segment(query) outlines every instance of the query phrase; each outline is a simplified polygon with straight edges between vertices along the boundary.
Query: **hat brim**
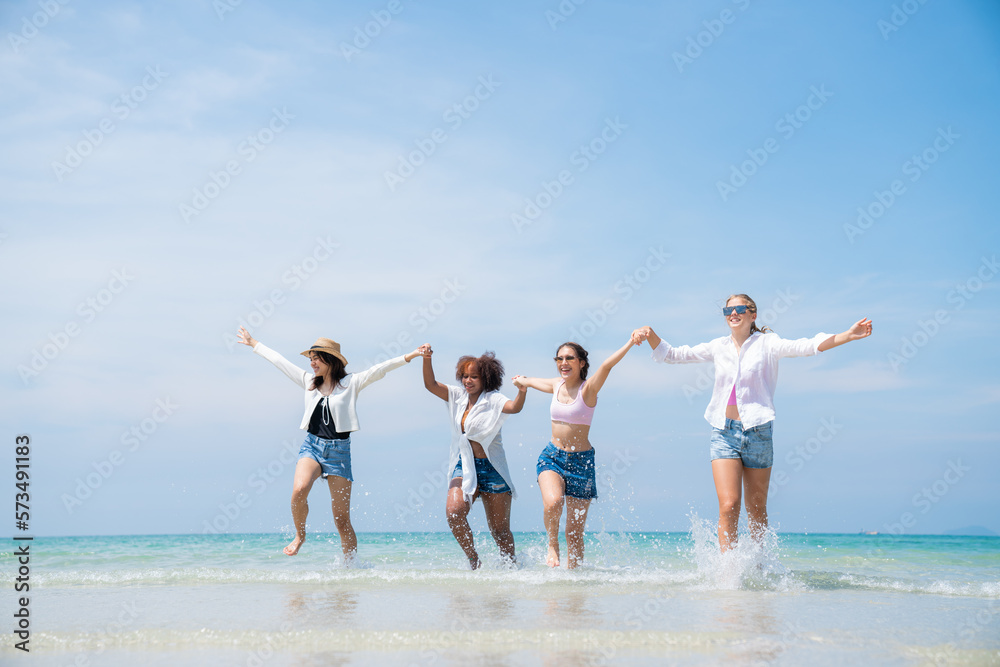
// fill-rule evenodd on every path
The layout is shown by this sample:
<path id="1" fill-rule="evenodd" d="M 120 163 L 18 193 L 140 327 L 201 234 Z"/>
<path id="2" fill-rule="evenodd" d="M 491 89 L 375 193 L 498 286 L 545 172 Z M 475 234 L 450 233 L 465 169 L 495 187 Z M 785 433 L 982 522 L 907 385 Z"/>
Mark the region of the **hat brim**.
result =
<path id="1" fill-rule="evenodd" d="M 345 357 L 338 351 L 331 348 L 314 347 L 300 353 L 300 355 L 308 357 L 311 353 L 318 352 L 324 352 L 338 358 L 344 365 L 346 367 L 348 363 Z"/>

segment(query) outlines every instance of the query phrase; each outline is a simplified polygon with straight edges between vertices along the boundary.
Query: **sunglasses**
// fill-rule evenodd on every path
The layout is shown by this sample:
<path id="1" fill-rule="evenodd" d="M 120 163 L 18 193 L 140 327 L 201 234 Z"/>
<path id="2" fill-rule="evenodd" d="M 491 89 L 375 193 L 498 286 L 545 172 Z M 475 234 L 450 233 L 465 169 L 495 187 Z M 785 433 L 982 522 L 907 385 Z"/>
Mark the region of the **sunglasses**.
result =
<path id="1" fill-rule="evenodd" d="M 735 306 L 729 306 L 723 307 L 723 314 L 728 317 L 730 315 L 734 312 L 738 314 L 744 314 L 749 310 L 753 312 L 749 306 L 745 305 L 737 305 Z"/>
<path id="2" fill-rule="evenodd" d="M 575 356 L 556 356 L 555 358 L 554 356 L 554 361 L 558 362 L 569 361 L 577 360 L 579 358 Z"/>

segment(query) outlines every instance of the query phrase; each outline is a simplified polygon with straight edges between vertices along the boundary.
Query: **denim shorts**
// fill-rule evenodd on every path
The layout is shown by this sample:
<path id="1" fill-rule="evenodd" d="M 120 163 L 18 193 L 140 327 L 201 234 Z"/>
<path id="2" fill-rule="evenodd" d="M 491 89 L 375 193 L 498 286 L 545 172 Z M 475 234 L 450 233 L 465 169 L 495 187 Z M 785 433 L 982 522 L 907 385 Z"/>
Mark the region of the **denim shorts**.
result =
<path id="1" fill-rule="evenodd" d="M 565 483 L 565 495 L 581 499 L 592 499 L 597 498 L 595 455 L 594 448 L 579 452 L 570 452 L 557 448 L 550 441 L 539 457 L 536 468 L 536 474 L 540 475 L 543 471 L 550 470 L 560 475 Z"/>
<path id="2" fill-rule="evenodd" d="M 763 469 L 772 467 L 773 461 L 772 429 L 773 421 L 748 429 L 744 430 L 741 421 L 726 419 L 725 429 L 713 428 L 710 441 L 711 460 L 722 459 L 740 459 L 746 468 Z"/>
<path id="3" fill-rule="evenodd" d="M 489 459 L 476 459 L 476 485 L 481 492 L 486 493 L 511 493 L 510 488 L 504 480 L 502 475 L 493 466 Z M 458 457 L 458 465 L 455 466 L 455 471 L 451 473 L 451 478 L 462 477 L 462 457 Z"/>
<path id="4" fill-rule="evenodd" d="M 508 493 L 512 493 L 511 489 L 504 479 L 487 458 L 474 458 L 477 481 L 477 487 L 480 492 L 495 494 Z M 452 475 L 452 479 L 463 477 L 461 457 L 460 457 Z"/>
<path id="5" fill-rule="evenodd" d="M 333 475 L 353 481 L 351 467 L 350 438 L 339 440 L 324 439 L 312 434 L 308 434 L 299 451 L 299 458 L 309 458 L 317 462 L 321 466 L 323 478 Z"/>

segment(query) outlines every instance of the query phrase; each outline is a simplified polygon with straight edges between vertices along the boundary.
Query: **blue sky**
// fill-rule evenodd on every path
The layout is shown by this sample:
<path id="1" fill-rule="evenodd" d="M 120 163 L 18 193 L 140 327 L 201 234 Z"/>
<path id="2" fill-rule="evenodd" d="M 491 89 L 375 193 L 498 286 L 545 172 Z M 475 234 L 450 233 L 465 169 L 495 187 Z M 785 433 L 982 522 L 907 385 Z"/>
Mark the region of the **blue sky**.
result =
<path id="1" fill-rule="evenodd" d="M 290 359 L 321 335 L 340 341 L 353 370 L 429 341 L 442 379 L 460 355 L 495 350 L 510 375 L 551 376 L 555 346 L 574 336 L 599 360 L 623 344 L 634 327 L 648 324 L 673 344 L 693 344 L 727 333 L 718 308 L 733 291 L 754 296 L 763 322 L 788 339 L 844 330 L 862 316 L 875 320 L 874 337 L 815 357 L 781 362 L 770 519 L 784 531 L 934 533 L 978 525 L 999 532 L 997 404 L 997 171 L 1000 74 L 1000 11 L 991 2 L 880 2 L 478 3 L 444 8 L 399 0 L 342 7 L 315 2 L 51 2 L 9 2 L 2 6 L 0 275 L 4 285 L 3 370 L 4 438 L 31 435 L 31 530 L 48 535 L 288 530 L 292 459 L 300 441 L 301 392 L 266 362 L 232 341 L 239 324 Z M 708 458 L 708 367 L 654 365 L 646 349 L 631 351 L 603 388 L 591 438 L 598 452 L 600 491 L 589 529 L 687 530 L 691 514 L 715 519 L 717 507 Z M 446 530 L 442 477 L 449 437 L 446 406 L 422 388 L 419 363 L 395 371 L 360 395 L 361 431 L 354 435 L 354 523 L 358 530 Z M 533 463 L 549 437 L 547 395 L 533 393 L 503 433 L 519 496 L 511 517 L 514 530 L 543 529 Z M 333 530 L 325 487 L 312 493 L 311 530 Z"/>

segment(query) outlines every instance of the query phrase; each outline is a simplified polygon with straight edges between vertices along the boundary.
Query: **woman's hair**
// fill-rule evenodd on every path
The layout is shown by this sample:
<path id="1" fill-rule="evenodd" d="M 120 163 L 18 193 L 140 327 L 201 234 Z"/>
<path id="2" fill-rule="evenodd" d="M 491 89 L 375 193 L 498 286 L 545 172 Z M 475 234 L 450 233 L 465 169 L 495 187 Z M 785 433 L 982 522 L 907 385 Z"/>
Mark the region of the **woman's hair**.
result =
<path id="1" fill-rule="evenodd" d="M 564 347 L 571 347 L 575 352 L 582 364 L 581 371 L 581 380 L 586 380 L 589 368 L 588 353 L 582 346 L 574 342 L 565 342 L 558 347 L 556 354 L 558 357 L 558 351 Z"/>
<path id="2" fill-rule="evenodd" d="M 748 309 L 752 312 L 757 313 L 757 308 L 756 304 L 752 298 L 745 294 L 733 294 L 728 297 L 725 303 L 728 304 L 733 298 L 744 300 L 748 306 Z M 757 327 L 756 319 L 751 325 L 750 334 L 757 332 L 764 333 L 773 332 L 773 330 L 766 326 L 762 327 Z"/>
<path id="3" fill-rule="evenodd" d="M 497 359 L 492 351 L 488 351 L 478 358 L 469 355 L 463 356 L 459 359 L 456 368 L 456 379 L 460 381 L 469 364 L 475 364 L 483 384 L 483 391 L 486 392 L 499 390 L 502 386 L 504 370 L 502 363 Z"/>
<path id="4" fill-rule="evenodd" d="M 334 383 L 339 383 L 346 375 L 344 364 L 340 359 L 326 352 L 320 351 L 313 352 L 325 363 L 331 367 L 331 377 Z M 317 390 L 322 387 L 324 380 L 324 376 L 316 374 L 311 384 L 310 390 Z"/>

